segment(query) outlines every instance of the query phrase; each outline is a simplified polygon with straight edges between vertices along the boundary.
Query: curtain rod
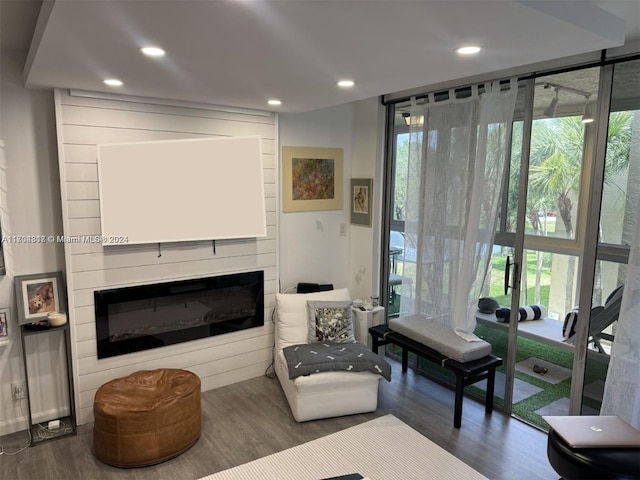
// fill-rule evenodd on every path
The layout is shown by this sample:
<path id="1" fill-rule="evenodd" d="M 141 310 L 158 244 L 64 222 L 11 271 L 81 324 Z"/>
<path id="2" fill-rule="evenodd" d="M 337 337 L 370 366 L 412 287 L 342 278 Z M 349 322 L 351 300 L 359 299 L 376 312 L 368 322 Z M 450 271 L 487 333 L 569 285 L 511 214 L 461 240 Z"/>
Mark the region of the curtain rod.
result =
<path id="1" fill-rule="evenodd" d="M 610 59 L 606 59 L 606 50 L 602 50 L 600 60 L 588 62 L 583 64 L 575 65 L 562 68 L 541 71 L 523 75 L 517 77 L 519 81 L 534 79 L 544 76 L 570 72 L 598 66 L 602 66 L 636 60 L 640 59 L 640 53 L 627 56 Z M 411 98 L 422 99 L 427 98 L 430 92 L 427 92 L 415 95 L 409 95 L 390 100 L 385 100 L 384 96 L 381 96 L 381 103 L 385 106 L 406 102 L 411 100 Z M 453 89 L 456 93 L 470 91 L 472 85 L 458 87 Z M 450 89 L 439 90 L 433 94 L 437 97 L 447 95 Z M 499 81 L 501 85 L 508 84 L 510 79 L 492 80 Z M 478 82 L 477 84 L 481 85 L 484 83 L 490 83 L 493 81 L 489 80 L 485 82 Z"/>
<path id="2" fill-rule="evenodd" d="M 473 84 L 468 86 L 465 86 L 432 92 L 436 99 L 449 96 L 449 93 L 453 90 L 456 94 L 463 93 L 467 93 L 471 95 Z M 417 100 L 426 99 L 432 93 L 424 93 L 422 94 L 413 95 L 385 102 L 384 97 L 382 97 L 382 104 L 386 106 L 392 104 L 401 103 L 405 101 L 410 101 L 413 97 Z M 499 82 L 500 86 L 506 85 L 510 85 L 510 79 L 503 79 L 499 80 L 496 80 L 484 82 L 480 82 L 473 85 L 478 85 L 478 89 L 484 91 L 484 84 Z"/>

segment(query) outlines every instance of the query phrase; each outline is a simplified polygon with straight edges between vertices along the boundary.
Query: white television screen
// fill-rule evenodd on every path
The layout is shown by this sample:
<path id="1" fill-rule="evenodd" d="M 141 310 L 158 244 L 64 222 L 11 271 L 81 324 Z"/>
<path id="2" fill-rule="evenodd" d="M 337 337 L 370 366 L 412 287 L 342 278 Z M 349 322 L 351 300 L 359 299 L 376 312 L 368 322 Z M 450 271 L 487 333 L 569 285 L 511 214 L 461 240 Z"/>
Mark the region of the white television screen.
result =
<path id="1" fill-rule="evenodd" d="M 266 228 L 263 171 L 260 142 L 259 137 L 231 137 L 98 145 L 98 165 L 102 239 L 103 245 L 154 243 L 260 237 L 266 236 Z"/>

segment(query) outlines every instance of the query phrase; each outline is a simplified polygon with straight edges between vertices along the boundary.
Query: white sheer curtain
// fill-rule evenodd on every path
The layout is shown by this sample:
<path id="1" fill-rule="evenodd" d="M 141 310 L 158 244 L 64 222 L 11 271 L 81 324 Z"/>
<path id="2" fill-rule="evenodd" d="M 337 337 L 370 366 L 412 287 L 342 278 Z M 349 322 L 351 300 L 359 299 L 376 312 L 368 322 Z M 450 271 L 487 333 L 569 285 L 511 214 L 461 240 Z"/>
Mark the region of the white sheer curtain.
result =
<path id="1" fill-rule="evenodd" d="M 484 93 L 479 93 L 479 86 L 472 87 L 471 97 L 457 100 L 455 91 L 450 91 L 448 100 L 438 101 L 431 94 L 426 103 L 420 105 L 413 101 L 410 130 L 407 211 L 405 222 L 405 260 L 400 311 L 402 315 L 419 314 L 432 317 L 454 329 L 457 334 L 469 341 L 478 340 L 473 333 L 476 324 L 475 315 L 478 298 L 491 256 L 508 149 L 518 82 L 512 78 L 508 90 L 502 91 L 498 83 L 486 84 Z M 408 251 L 415 248 L 415 256 Z"/>
<path id="2" fill-rule="evenodd" d="M 617 415 L 640 430 L 640 209 L 636 217 L 636 229 L 632 243 L 620 312 L 606 379 L 603 400 L 601 407 L 601 415 Z"/>

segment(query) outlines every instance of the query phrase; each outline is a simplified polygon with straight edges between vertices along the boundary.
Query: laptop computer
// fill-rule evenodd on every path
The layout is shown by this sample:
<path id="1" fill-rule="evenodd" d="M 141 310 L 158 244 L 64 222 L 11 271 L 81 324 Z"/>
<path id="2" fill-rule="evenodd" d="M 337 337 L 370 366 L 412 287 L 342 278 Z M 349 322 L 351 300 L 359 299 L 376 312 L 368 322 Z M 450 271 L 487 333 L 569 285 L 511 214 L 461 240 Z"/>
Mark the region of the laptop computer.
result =
<path id="1" fill-rule="evenodd" d="M 640 448 L 640 431 L 616 416 L 544 416 L 542 417 L 561 438 L 572 448 Z"/>

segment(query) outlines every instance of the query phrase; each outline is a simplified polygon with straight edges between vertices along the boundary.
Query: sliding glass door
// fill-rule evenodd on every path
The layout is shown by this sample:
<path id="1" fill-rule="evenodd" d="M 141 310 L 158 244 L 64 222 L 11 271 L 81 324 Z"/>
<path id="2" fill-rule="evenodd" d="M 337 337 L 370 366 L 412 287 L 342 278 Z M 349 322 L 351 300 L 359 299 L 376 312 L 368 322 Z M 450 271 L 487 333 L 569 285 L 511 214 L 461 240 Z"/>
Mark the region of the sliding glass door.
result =
<path id="1" fill-rule="evenodd" d="M 499 306 L 498 314 L 478 312 L 476 334 L 492 344 L 493 352 L 506 360 L 496 379 L 496 403 L 523 420 L 546 429 L 542 415 L 591 414 L 599 412 L 611 345 L 615 335 L 616 310 L 624 281 L 634 214 L 640 206 L 640 59 L 615 64 L 576 69 L 521 80 L 512 129 L 511 158 L 504 181 L 503 196 L 490 269 L 484 284 L 483 296 L 494 298 Z M 387 228 L 385 232 L 387 272 L 382 281 L 388 292 L 388 314 L 400 316 L 398 292 L 411 287 L 413 246 L 404 233 L 403 209 L 406 202 L 406 169 L 409 101 L 390 104 L 387 179 Z"/>
<path id="2" fill-rule="evenodd" d="M 589 195 L 591 164 L 595 138 L 594 115 L 600 78 L 600 67 L 536 77 L 528 86 L 533 96 L 528 126 L 529 144 L 523 147 L 520 175 L 526 174 L 526 189 L 519 192 L 519 199 L 525 200 L 518 213 L 524 216 L 520 224 L 524 235 L 523 250 L 520 265 L 520 302 L 515 306 L 528 312 L 516 318 L 517 335 L 513 344 L 514 364 L 514 378 L 511 410 L 513 414 L 544 429 L 543 415 L 569 415 L 576 335 L 563 331 L 564 321 L 578 304 L 585 242 L 585 220 Z M 529 314 L 532 309 L 540 314 Z"/>
<path id="3" fill-rule="evenodd" d="M 595 256 L 593 270 L 593 287 L 591 291 L 591 307 L 588 335 L 588 353 L 585 363 L 585 371 L 580 406 L 582 414 L 596 414 L 600 411 L 609 355 L 615 337 L 617 320 L 626 277 L 629 248 L 635 228 L 636 213 L 640 207 L 640 59 L 608 66 L 607 90 L 610 94 L 609 108 L 604 111 L 601 118 L 604 141 L 596 157 L 601 176 L 602 191 L 598 221 L 594 222 L 595 252 L 588 252 Z"/>

